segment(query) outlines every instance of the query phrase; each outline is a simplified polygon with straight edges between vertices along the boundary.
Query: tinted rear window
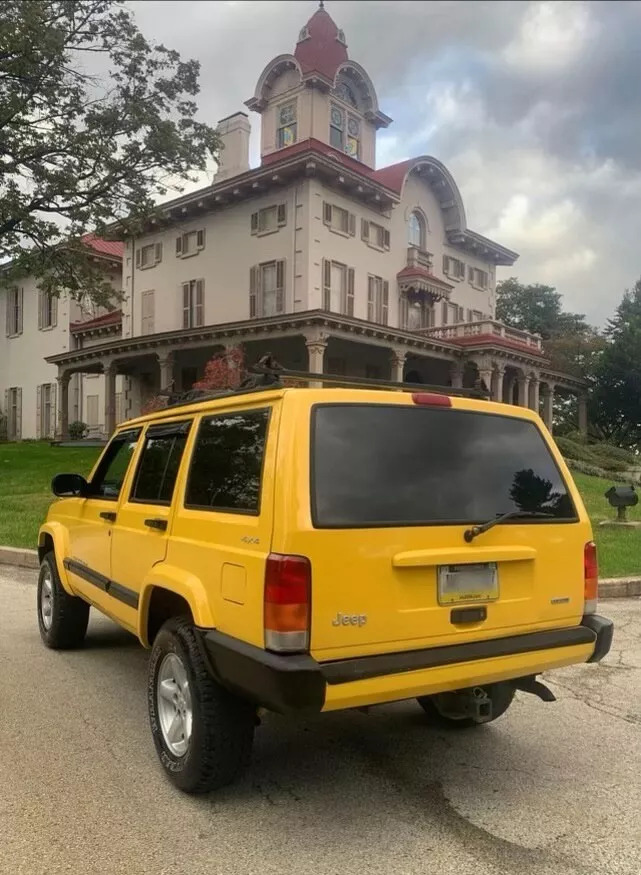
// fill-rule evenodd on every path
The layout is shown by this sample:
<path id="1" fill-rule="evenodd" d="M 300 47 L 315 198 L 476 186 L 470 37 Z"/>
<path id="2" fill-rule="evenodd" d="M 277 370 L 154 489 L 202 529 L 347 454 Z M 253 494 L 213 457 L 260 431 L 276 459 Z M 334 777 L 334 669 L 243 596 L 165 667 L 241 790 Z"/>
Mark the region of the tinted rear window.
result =
<path id="1" fill-rule="evenodd" d="M 576 519 L 576 513 L 560 473 L 536 425 L 516 418 L 448 409 L 375 405 L 320 405 L 314 408 L 312 426 L 312 512 L 316 527 L 364 527 L 482 522 L 511 511 L 543 512 L 551 514 L 550 521 Z"/>

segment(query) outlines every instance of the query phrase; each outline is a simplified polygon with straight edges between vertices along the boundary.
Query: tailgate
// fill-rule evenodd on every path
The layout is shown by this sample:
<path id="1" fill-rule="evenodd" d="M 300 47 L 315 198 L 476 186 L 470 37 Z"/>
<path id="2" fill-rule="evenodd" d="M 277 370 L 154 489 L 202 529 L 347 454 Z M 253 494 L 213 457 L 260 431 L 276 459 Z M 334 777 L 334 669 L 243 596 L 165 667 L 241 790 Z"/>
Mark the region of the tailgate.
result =
<path id="1" fill-rule="evenodd" d="M 311 650 L 320 660 L 442 645 L 578 624 L 583 611 L 584 583 L 583 548 L 591 536 L 590 526 L 534 419 L 494 413 L 498 406 L 467 402 L 468 408 L 420 406 L 416 404 L 319 404 L 312 410 L 310 451 L 311 479 L 311 526 L 292 535 L 291 551 L 309 556 L 313 564 Z M 501 522 L 467 543 L 464 532 L 509 512 L 521 515 Z"/>

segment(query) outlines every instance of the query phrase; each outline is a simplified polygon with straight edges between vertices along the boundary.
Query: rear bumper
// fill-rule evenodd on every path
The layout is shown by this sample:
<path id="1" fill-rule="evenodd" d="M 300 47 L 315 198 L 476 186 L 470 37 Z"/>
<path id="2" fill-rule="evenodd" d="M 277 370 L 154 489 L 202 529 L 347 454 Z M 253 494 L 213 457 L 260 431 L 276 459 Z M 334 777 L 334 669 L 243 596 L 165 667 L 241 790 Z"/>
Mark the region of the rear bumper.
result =
<path id="1" fill-rule="evenodd" d="M 542 672 L 547 669 L 584 661 L 598 663 L 608 652 L 612 642 L 613 622 L 597 615 L 586 615 L 579 626 L 568 629 L 552 630 L 471 643 L 319 663 L 308 655 L 277 655 L 214 630 L 201 630 L 201 640 L 212 673 L 222 685 L 259 705 L 280 713 L 321 711 L 413 697 L 474 684 L 494 682 Z"/>

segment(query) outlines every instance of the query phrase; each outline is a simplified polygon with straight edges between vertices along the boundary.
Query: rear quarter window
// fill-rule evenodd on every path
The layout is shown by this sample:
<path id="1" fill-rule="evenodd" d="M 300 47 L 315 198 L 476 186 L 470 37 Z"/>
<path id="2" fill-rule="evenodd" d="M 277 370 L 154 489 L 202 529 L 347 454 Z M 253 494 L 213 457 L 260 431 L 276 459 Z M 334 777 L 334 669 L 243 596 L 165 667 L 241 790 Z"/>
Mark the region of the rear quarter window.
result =
<path id="1" fill-rule="evenodd" d="M 255 515 L 259 514 L 264 454 L 270 416 L 270 409 L 235 411 L 204 417 L 200 424 L 192 456 L 185 498 L 185 507 L 190 508 Z"/>
<path id="2" fill-rule="evenodd" d="M 537 523 L 576 521 L 576 512 L 561 473 L 537 426 L 528 420 L 473 411 L 396 405 L 337 404 L 316 406 L 312 412 L 311 469 L 312 520 L 317 528 L 404 526 L 480 523 L 514 510 L 550 515 Z"/>

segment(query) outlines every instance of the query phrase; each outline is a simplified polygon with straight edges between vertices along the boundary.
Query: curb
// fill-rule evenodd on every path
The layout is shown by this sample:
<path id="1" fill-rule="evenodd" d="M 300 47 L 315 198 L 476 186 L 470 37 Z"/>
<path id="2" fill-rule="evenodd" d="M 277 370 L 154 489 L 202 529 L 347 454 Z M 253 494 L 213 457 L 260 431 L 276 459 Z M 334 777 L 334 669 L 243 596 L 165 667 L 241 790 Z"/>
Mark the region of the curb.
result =
<path id="1" fill-rule="evenodd" d="M 22 568 L 33 569 L 39 569 L 39 564 L 37 551 L 25 548 L 17 548 L 0 546 L 0 566 L 5 565 Z"/>
<path id="2" fill-rule="evenodd" d="M 598 592 L 599 599 L 641 597 L 641 576 L 636 577 L 630 577 L 603 579 L 599 581 Z M 39 564 L 37 551 L 25 548 L 0 547 L 0 566 L 4 565 L 28 569 L 39 569 Z"/>

